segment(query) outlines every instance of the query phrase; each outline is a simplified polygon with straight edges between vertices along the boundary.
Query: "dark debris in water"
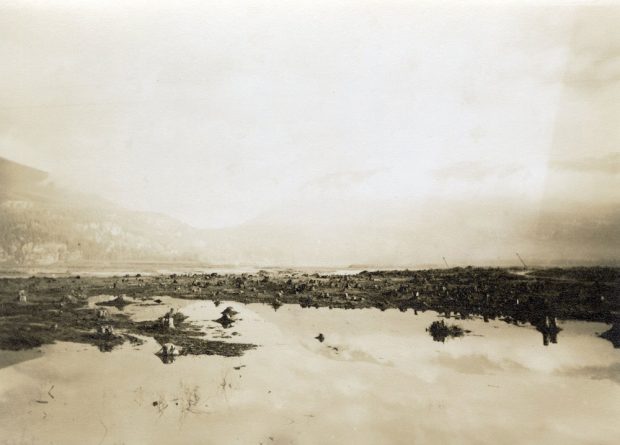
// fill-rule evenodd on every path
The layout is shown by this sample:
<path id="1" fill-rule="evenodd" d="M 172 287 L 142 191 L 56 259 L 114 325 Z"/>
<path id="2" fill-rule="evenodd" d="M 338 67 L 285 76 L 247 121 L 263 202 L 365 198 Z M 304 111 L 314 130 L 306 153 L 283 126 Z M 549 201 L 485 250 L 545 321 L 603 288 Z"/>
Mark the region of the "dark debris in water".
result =
<path id="1" fill-rule="evenodd" d="M 612 325 L 610 329 L 604 332 L 599 335 L 600 337 L 609 341 L 613 344 L 614 348 L 620 348 L 620 320 L 615 320 Z"/>
<path id="2" fill-rule="evenodd" d="M 177 346 L 180 350 L 180 355 L 217 355 L 229 357 L 241 356 L 245 351 L 255 348 L 255 345 L 242 343 L 233 343 L 204 339 L 204 333 L 197 327 L 190 323 L 186 322 L 187 316 L 177 311 L 173 316 L 175 328 L 172 329 L 161 323 L 162 318 L 154 322 L 143 322 L 139 329 L 142 333 L 152 335 L 155 340 L 161 345 L 171 343 Z"/>
<path id="3" fill-rule="evenodd" d="M 427 330 L 432 337 L 434 341 L 440 342 L 444 342 L 448 338 L 462 337 L 467 331 L 461 328 L 460 326 L 452 324 L 450 325 L 446 324 L 444 320 L 439 320 L 431 323 Z"/>
<path id="4" fill-rule="evenodd" d="M 234 324 L 236 320 L 232 318 L 227 314 L 223 314 L 219 319 L 213 320 L 220 324 L 226 329 L 230 327 Z"/>
<path id="5" fill-rule="evenodd" d="M 162 344 L 172 342 L 181 348 L 180 355 L 217 355 L 227 357 L 237 357 L 243 355 L 244 352 L 256 348 L 257 345 L 241 343 L 231 343 L 184 335 L 173 335 L 168 334 L 155 336 L 155 340 Z"/>

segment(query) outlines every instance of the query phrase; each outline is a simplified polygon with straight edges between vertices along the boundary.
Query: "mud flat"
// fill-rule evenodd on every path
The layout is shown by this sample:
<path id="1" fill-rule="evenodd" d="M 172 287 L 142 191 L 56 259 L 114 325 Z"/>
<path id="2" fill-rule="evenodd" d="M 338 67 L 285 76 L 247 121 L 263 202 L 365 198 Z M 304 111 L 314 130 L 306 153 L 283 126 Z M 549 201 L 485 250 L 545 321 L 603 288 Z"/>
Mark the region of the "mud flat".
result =
<path id="1" fill-rule="evenodd" d="M 15 350 L 34 348 L 57 341 L 66 341 L 93 344 L 105 352 L 126 342 L 140 343 L 143 336 L 155 338 L 160 344 L 177 343 L 183 354 L 209 354 L 237 356 L 252 348 L 253 344 L 213 341 L 179 314 L 174 315 L 172 330 L 164 326 L 162 317 L 137 322 L 123 311 L 129 305 L 165 306 L 160 297 L 165 296 L 186 300 L 212 300 L 217 306 L 223 300 L 245 303 L 266 303 L 276 310 L 284 304 L 297 304 L 305 308 L 321 307 L 350 309 L 375 308 L 384 311 L 391 308 L 414 312 L 435 311 L 447 318 L 466 319 L 477 316 L 486 322 L 497 319 L 516 325 L 531 324 L 552 343 L 558 332 L 556 319 L 596 321 L 617 326 L 620 303 L 620 270 L 616 268 L 541 269 L 516 273 L 511 269 L 467 268 L 437 270 L 403 271 L 376 271 L 342 275 L 287 271 L 260 271 L 256 273 L 228 274 L 209 273 L 154 275 L 92 276 L 0 278 L 0 349 Z M 618 347 L 616 326 L 605 336 Z M 91 296 L 108 295 L 93 306 L 88 301 Z"/>
<path id="2" fill-rule="evenodd" d="M 144 337 L 151 337 L 160 344 L 173 343 L 178 346 L 179 355 L 207 355 L 240 356 L 247 350 L 255 347 L 250 344 L 234 343 L 207 339 L 206 334 L 191 322 L 186 321 L 186 316 L 179 312 L 169 313 L 151 320 L 137 321 L 123 311 L 125 307 L 132 305 L 137 306 L 145 305 L 144 299 L 137 300 L 123 297 L 123 303 L 119 304 L 119 297 L 107 297 L 93 304 L 87 298 L 72 298 L 48 299 L 43 298 L 32 301 L 4 302 L 0 304 L 0 350 L 10 350 L 15 351 L 36 348 L 59 341 L 95 345 L 101 352 L 108 352 L 127 342 L 136 345 L 144 344 Z"/>

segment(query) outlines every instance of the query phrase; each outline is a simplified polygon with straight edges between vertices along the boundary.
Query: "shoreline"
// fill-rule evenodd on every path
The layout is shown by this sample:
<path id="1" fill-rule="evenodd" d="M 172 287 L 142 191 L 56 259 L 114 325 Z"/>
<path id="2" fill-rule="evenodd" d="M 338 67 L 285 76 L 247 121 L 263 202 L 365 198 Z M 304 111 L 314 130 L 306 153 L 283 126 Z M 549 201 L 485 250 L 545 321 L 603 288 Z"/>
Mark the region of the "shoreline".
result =
<path id="1" fill-rule="evenodd" d="M 262 270 L 256 273 L 221 274 L 214 272 L 209 273 L 106 276 L 33 276 L 26 278 L 0 278 L 0 346 L 9 349 L 27 349 L 60 340 L 71 340 L 98 345 L 106 351 L 125 341 L 135 341 L 135 334 L 147 333 L 162 342 L 171 340 L 192 345 L 196 353 L 239 354 L 253 346 L 230 343 L 222 345 L 197 335 L 192 326 L 178 319 L 176 331 L 166 332 L 159 328 L 161 320 L 136 323 L 122 312 L 122 305 L 131 303 L 156 304 L 160 295 L 192 301 L 209 300 L 218 305 L 220 301 L 269 304 L 276 310 L 284 304 L 297 304 L 304 308 L 317 307 L 348 309 L 372 308 L 419 312 L 435 311 L 446 318 L 461 319 L 480 317 L 486 322 L 497 319 L 516 325 L 529 323 L 552 340 L 557 333 L 556 320 L 576 320 L 602 322 L 613 325 L 604 338 L 618 346 L 618 326 L 620 322 L 620 269 L 600 268 L 542 269 L 515 273 L 515 269 L 483 268 L 464 268 L 421 270 L 362 271 L 356 274 L 339 275 L 288 271 Z M 109 306 L 121 304 L 121 312 L 98 318 L 96 309 L 87 307 L 88 298 L 101 295 L 110 295 Z M 106 337 L 96 333 L 109 328 L 124 334 Z"/>

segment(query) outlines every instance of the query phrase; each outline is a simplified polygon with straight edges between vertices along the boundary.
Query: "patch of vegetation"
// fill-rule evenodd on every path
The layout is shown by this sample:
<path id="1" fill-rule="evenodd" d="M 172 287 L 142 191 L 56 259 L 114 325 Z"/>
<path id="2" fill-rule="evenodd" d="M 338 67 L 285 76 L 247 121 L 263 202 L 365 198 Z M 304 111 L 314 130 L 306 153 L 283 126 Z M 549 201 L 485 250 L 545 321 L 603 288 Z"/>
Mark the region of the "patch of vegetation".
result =
<path id="1" fill-rule="evenodd" d="M 0 332 L 0 349 L 13 351 L 36 348 L 41 346 L 46 342 L 44 337 L 34 332 L 30 332 L 19 330 L 20 331 L 6 332 Z"/>

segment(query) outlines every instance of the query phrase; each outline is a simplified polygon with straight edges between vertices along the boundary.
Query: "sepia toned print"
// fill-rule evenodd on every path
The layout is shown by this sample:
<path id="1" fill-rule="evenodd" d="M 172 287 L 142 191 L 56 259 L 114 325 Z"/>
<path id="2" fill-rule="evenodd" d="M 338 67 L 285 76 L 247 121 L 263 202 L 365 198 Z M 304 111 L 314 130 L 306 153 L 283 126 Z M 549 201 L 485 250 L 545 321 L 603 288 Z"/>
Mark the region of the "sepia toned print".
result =
<path id="1" fill-rule="evenodd" d="M 620 1 L 440 0 L 187 0 L 76 1 L 0 0 L 0 305 L 0 444 L 613 444 L 620 435 L 620 17 Z"/>

